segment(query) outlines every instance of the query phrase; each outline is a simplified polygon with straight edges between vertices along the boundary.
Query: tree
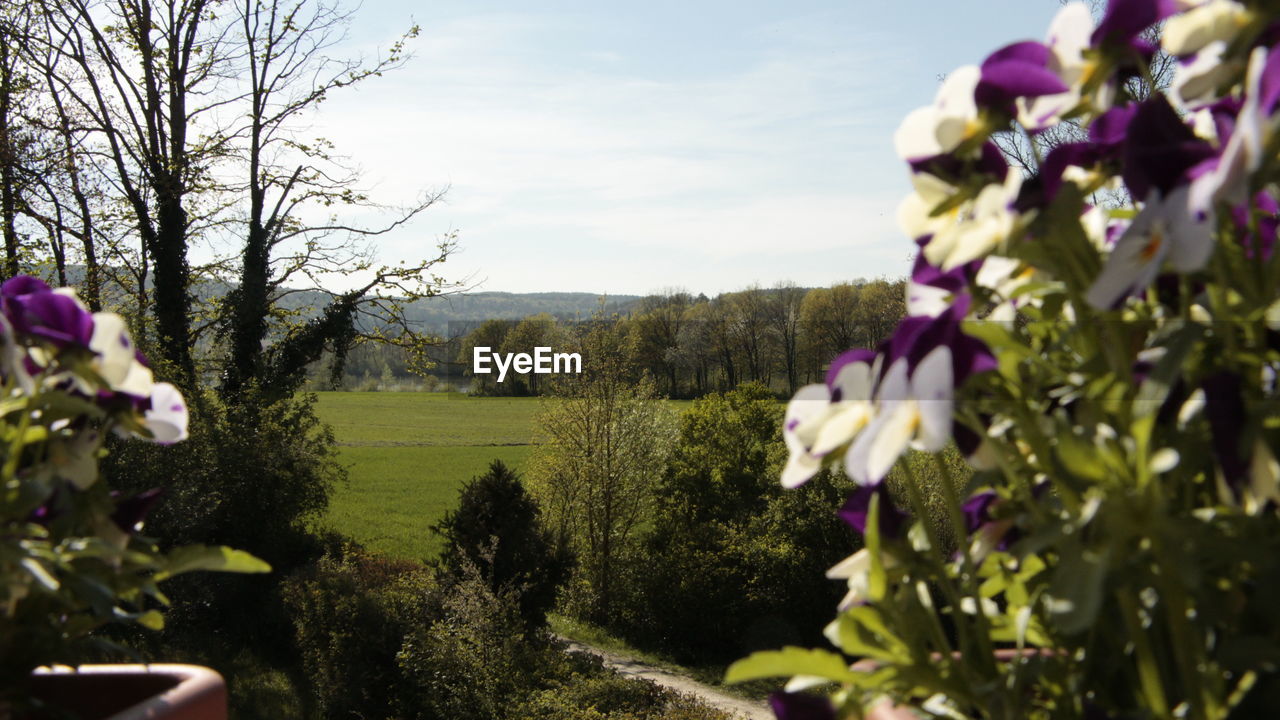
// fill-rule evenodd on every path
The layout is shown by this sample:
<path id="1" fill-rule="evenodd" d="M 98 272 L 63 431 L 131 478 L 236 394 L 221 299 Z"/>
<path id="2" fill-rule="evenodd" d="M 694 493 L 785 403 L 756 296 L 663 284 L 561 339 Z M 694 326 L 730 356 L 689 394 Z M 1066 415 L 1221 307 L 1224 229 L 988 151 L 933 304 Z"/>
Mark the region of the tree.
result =
<path id="1" fill-rule="evenodd" d="M 850 283 L 840 283 L 827 288 L 816 288 L 807 294 L 801 304 L 801 326 L 809 341 L 811 349 L 827 360 L 850 348 L 859 346 L 865 339 L 864 329 L 860 325 L 860 287 Z"/>
<path id="2" fill-rule="evenodd" d="M 536 347 L 556 347 L 562 335 L 555 319 L 550 314 L 543 313 L 524 318 L 505 335 L 501 344 L 496 346 L 502 353 L 533 353 Z M 537 395 L 540 391 L 539 375 L 535 372 L 518 373 L 513 368 L 508 374 L 506 382 L 511 384 L 511 394 L 520 394 Z"/>
<path id="3" fill-rule="evenodd" d="M 540 521 L 538 507 L 526 492 L 517 474 L 498 460 L 493 460 L 486 473 L 467 482 L 460 491 L 457 507 L 430 529 L 444 539 L 445 545 L 437 562 L 443 580 L 450 584 L 462 581 L 466 575 L 465 564 L 476 568 L 494 596 L 514 592 L 522 617 L 532 626 L 543 625 L 547 611 L 555 604 L 557 590 L 570 569 L 567 552 L 554 548 Z"/>
<path id="4" fill-rule="evenodd" d="M 305 367 L 328 349 L 340 367 L 346 349 L 361 336 L 414 348 L 424 341 L 403 318 L 404 302 L 439 292 L 446 283 L 428 271 L 453 249 L 452 236 L 439 242 L 435 254 L 402 266 L 377 266 L 366 240 L 403 224 L 430 206 L 440 195 L 431 192 L 405 208 L 379 207 L 357 189 L 358 175 L 343 166 L 326 140 L 302 140 L 303 118 L 330 94 L 399 66 L 404 58 L 402 41 L 374 61 L 337 59 L 332 51 L 351 15 L 333 3 L 274 0 L 70 0 L 66 3 L 36 0 L 45 23 L 36 44 L 48 57 L 49 94 L 92 129 L 76 149 L 81 167 L 99 173 L 123 208 L 140 243 L 133 269 L 138 321 L 155 318 L 154 354 L 181 387 L 197 387 L 197 350 L 212 347 L 201 339 L 210 332 L 228 341 L 225 355 L 205 358 L 220 377 L 220 395 L 252 422 L 252 409 L 289 396 L 303 380 Z M 320 285 L 331 275 L 360 275 L 350 290 L 330 293 L 331 303 L 304 319 L 283 311 L 280 301 L 300 284 Z M 394 212 L 389 222 L 373 227 L 352 225 L 334 214 L 316 223 L 304 220 L 322 209 L 370 207 Z M 207 266 L 192 268 L 189 250 L 197 240 L 223 250 Z M 212 298 L 195 284 L 215 279 L 234 282 L 234 291 L 205 308 Z"/>
<path id="5" fill-rule="evenodd" d="M 801 307 L 805 293 L 803 289 L 787 282 L 779 282 L 767 299 L 765 310 L 766 322 L 776 345 L 786 379 L 789 395 L 794 395 L 799 386 L 799 350 Z"/>
<path id="6" fill-rule="evenodd" d="M 673 397 L 680 396 L 680 386 L 678 377 L 681 333 L 687 311 L 692 302 L 691 296 L 683 290 L 667 289 L 660 294 L 643 298 L 639 310 L 632 318 L 632 341 L 640 364 L 657 378 L 661 378 L 667 395 Z"/>
<path id="7" fill-rule="evenodd" d="M 380 59 L 370 62 L 336 59 L 329 53 L 351 15 L 330 3 L 245 0 L 236 3 L 236 46 L 243 49 L 247 83 L 243 121 L 228 134 L 246 168 L 243 190 L 248 196 L 243 248 L 239 254 L 239 283 L 226 300 L 223 317 L 230 346 L 220 391 L 232 401 L 251 384 L 271 399 L 294 392 L 303 379 L 306 366 L 328 348 L 336 353 L 335 372 L 339 373 L 344 352 L 353 340 L 362 337 L 419 349 L 423 341 L 404 318 L 403 306 L 413 300 L 437 294 L 442 282 L 427 272 L 446 258 L 453 246 L 451 237 L 438 244 L 437 254 L 410 266 L 374 267 L 371 253 L 356 241 L 384 234 L 429 208 L 441 195 L 430 192 L 408 207 L 397 208 L 394 221 L 372 229 L 345 223 L 333 216 L 321 223 L 301 221 L 299 211 L 308 206 L 371 206 L 367 197 L 354 189 L 358 174 L 340 165 L 326 141 L 301 142 L 297 129 L 298 119 L 336 90 L 379 75 L 403 64 L 403 41 L 417 35 L 416 25 Z M 274 303 L 291 281 L 337 272 L 344 275 L 368 271 L 372 279 L 350 291 L 330 293 L 332 301 L 317 318 L 285 328 L 277 343 L 265 347 Z M 362 329 L 356 321 L 362 317 L 372 323 L 372 330 Z"/>
<path id="8" fill-rule="evenodd" d="M 486 347 L 495 351 L 503 345 L 507 336 L 511 331 L 514 325 L 513 321 L 495 318 L 484 321 L 463 337 L 457 361 L 470 371 L 472 367 L 474 349 L 478 347 Z M 474 393 L 482 395 L 489 394 L 504 394 L 496 380 L 496 374 L 472 374 L 472 389 Z"/>
<path id="9" fill-rule="evenodd" d="M 583 374 L 561 378 L 536 422 L 546 440 L 536 448 L 532 461 L 531 486 L 547 517 L 554 537 L 578 556 L 580 573 L 589 590 L 587 612 L 598 620 L 610 617 L 618 560 L 652 507 L 654 482 L 665 463 L 674 433 L 672 413 L 656 394 L 653 381 L 645 375 L 639 383 L 630 379 L 624 333 L 602 324 L 590 330 L 582 341 Z"/>

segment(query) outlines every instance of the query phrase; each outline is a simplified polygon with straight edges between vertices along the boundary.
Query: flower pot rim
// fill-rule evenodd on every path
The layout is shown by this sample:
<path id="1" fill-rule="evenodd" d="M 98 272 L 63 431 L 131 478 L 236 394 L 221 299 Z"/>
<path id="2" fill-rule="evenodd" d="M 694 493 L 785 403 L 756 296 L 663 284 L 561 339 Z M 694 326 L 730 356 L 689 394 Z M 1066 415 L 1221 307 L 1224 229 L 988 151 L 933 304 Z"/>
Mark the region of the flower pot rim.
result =
<path id="1" fill-rule="evenodd" d="M 226 720 L 226 699 L 225 682 L 220 674 L 207 667 L 174 663 L 156 663 L 152 664 L 88 664 L 75 667 L 60 665 L 42 667 L 33 671 L 34 678 L 67 679 L 78 677 L 109 678 L 124 681 L 130 678 L 148 678 L 170 682 L 166 688 L 107 716 L 102 720 L 153 720 L 166 717 L 177 717 L 176 711 L 181 709 L 181 717 L 193 720 Z"/>

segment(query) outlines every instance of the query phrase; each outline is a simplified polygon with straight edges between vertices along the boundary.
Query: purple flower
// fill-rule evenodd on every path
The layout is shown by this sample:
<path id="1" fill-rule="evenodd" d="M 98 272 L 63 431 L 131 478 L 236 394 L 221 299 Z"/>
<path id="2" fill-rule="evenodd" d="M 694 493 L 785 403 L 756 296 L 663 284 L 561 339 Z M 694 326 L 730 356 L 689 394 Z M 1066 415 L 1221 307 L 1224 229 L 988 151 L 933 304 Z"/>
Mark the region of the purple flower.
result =
<path id="1" fill-rule="evenodd" d="M 866 390 L 861 388 L 856 390 L 841 378 L 843 370 L 855 364 L 872 365 L 876 357 L 876 352 L 865 349 L 852 349 L 844 352 L 831 362 L 825 376 L 825 381 L 831 393 L 831 402 L 836 403 L 846 400 L 868 400 L 869 397 L 856 397 L 856 393 L 866 394 Z"/>
<path id="2" fill-rule="evenodd" d="M 93 316 L 72 294 L 52 291 L 45 283 L 29 276 L 20 276 L 10 279 L 0 286 L 0 307 L 17 333 L 40 338 L 60 347 L 72 346 L 87 347 L 93 335 Z"/>
<path id="3" fill-rule="evenodd" d="M 769 703 L 772 710 L 778 720 L 836 720 L 836 713 L 831 701 L 827 698 L 805 693 L 793 693 L 782 691 L 775 691 L 769 695 Z"/>
<path id="4" fill-rule="evenodd" d="M 970 534 L 992 521 L 990 514 L 991 507 L 1000 497 L 992 490 L 986 490 L 973 495 L 963 504 L 962 509 L 966 529 Z"/>
<path id="5" fill-rule="evenodd" d="M 908 161 L 912 173 L 927 173 L 949 183 L 956 184 L 979 175 L 986 175 L 994 182 L 1003 182 L 1008 172 L 1008 163 L 999 147 L 992 142 L 988 141 L 983 143 L 976 157 L 968 158 L 959 156 L 952 152 L 925 157 Z"/>
<path id="6" fill-rule="evenodd" d="M 872 497 L 879 496 L 879 525 L 878 530 L 881 537 L 897 537 L 909 519 L 907 515 L 896 508 L 890 499 L 882 481 L 872 485 L 860 485 L 850 494 L 847 500 L 837 513 L 842 520 L 861 534 L 865 535 Z"/>
<path id="7" fill-rule="evenodd" d="M 975 260 L 947 271 L 941 269 L 929 263 L 921 252 L 916 258 L 912 273 L 912 277 L 907 287 L 907 312 L 909 316 L 922 316 L 935 317 L 948 309 L 956 296 L 967 290 L 971 281 L 975 277 L 982 265 L 983 260 Z"/>
<path id="8" fill-rule="evenodd" d="M 972 375 L 996 368 L 996 361 L 985 343 L 964 333 L 962 329 L 962 323 L 967 314 L 971 300 L 967 294 L 960 294 L 947 310 L 936 317 L 909 317 L 901 321 L 894 333 L 881 345 L 880 352 L 884 357 L 883 369 L 885 373 L 899 359 L 906 358 L 911 373 L 937 347 L 950 347 L 953 384 L 958 385 Z"/>
<path id="9" fill-rule="evenodd" d="M 1198 164 L 1217 155 L 1211 145 L 1194 134 L 1161 94 L 1139 104 L 1127 128 L 1128 139 L 1124 147 L 1124 161 L 1123 178 L 1132 196 L 1136 198 L 1147 198 L 1153 188 L 1166 196 L 1175 188 L 1190 182 L 1189 171 Z"/>
<path id="10" fill-rule="evenodd" d="M 1068 89 L 1059 76 L 1049 68 L 1053 53 L 1046 45 L 1033 41 L 1025 41 L 1006 46 L 987 57 L 981 66 L 981 76 L 974 93 L 975 102 L 980 106 L 1012 116 L 1017 114 L 1015 100 L 1020 97 L 1029 98 L 1065 93 Z"/>
<path id="11" fill-rule="evenodd" d="M 1096 118 L 1089 126 L 1089 137 L 1091 142 L 1109 147 L 1116 147 L 1120 145 L 1126 140 L 1129 126 L 1137 112 L 1138 104 L 1130 103 L 1123 106 L 1112 108 Z"/>
<path id="12" fill-rule="evenodd" d="M 110 515 L 113 522 L 123 533 L 132 534 L 164 494 L 163 488 L 154 488 L 117 501 L 116 510 Z M 117 498 L 117 493 L 113 492 L 112 496 Z"/>
<path id="13" fill-rule="evenodd" d="M 1088 168 L 1110 159 L 1115 155 L 1104 146 L 1091 142 L 1064 143 L 1051 150 L 1041 167 L 1039 176 L 1042 195 L 1038 202 L 1046 206 L 1053 201 L 1062 185 L 1064 174 L 1068 167 Z"/>
<path id="14" fill-rule="evenodd" d="M 1148 55 L 1152 50 L 1151 45 L 1137 37 L 1148 28 L 1177 12 L 1175 0 L 1110 0 L 1104 16 L 1091 37 L 1091 42 L 1095 47 L 1112 46 L 1124 46 Z"/>

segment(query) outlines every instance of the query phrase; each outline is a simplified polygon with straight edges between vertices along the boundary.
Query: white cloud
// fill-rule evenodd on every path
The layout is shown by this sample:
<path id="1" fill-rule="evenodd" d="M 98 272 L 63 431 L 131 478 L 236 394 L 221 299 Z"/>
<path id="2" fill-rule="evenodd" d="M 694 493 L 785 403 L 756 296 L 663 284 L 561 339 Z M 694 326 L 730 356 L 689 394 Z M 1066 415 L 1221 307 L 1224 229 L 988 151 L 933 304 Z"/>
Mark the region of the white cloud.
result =
<path id="1" fill-rule="evenodd" d="M 873 44 L 838 43 L 831 29 L 798 22 L 761 31 L 763 46 L 748 63 L 729 73 L 694 72 L 676 76 L 639 66 L 621 51 L 591 51 L 574 55 L 581 65 L 567 69 L 547 60 L 548 46 L 565 28 L 563 18 L 506 14 L 459 18 L 433 26 L 409 67 L 326 104 L 315 128 L 362 164 L 384 201 L 408 201 L 422 188 L 450 185 L 447 203 L 387 243 L 391 255 L 413 252 L 424 237 L 458 227 L 466 253 L 457 261 L 490 277 L 490 289 L 576 289 L 588 271 L 593 285 L 661 286 L 662 263 L 638 255 L 659 252 L 665 261 L 714 262 L 698 276 L 705 284 L 725 288 L 813 273 L 796 253 L 857 252 L 905 272 L 907 263 L 898 259 L 892 211 L 908 184 L 887 143 L 885 94 L 893 84 L 883 73 L 869 72 L 887 60 Z M 557 249 L 554 256 L 529 251 L 530 242 Z M 547 272 L 530 272 L 529 262 L 544 262 Z M 636 272 L 654 272 L 652 281 L 634 277 Z M 867 276 L 892 271 L 873 267 Z"/>

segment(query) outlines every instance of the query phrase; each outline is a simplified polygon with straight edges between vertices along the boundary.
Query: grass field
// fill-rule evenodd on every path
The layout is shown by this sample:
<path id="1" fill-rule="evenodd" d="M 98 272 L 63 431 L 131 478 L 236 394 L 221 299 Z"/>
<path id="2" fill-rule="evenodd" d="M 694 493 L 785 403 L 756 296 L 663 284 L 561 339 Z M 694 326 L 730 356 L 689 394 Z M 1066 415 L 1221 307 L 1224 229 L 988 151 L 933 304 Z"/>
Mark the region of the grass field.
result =
<path id="1" fill-rule="evenodd" d="M 321 419 L 333 427 L 342 461 L 349 468 L 350 484 L 336 489 L 323 524 L 377 551 L 404 558 L 426 559 L 439 553 L 438 539 L 427 529 L 456 504 L 458 490 L 465 481 L 483 472 L 494 458 L 520 470 L 530 452 L 535 418 L 540 406 L 537 398 L 475 398 L 457 394 L 374 392 L 319 392 L 318 413 Z"/>

